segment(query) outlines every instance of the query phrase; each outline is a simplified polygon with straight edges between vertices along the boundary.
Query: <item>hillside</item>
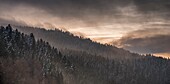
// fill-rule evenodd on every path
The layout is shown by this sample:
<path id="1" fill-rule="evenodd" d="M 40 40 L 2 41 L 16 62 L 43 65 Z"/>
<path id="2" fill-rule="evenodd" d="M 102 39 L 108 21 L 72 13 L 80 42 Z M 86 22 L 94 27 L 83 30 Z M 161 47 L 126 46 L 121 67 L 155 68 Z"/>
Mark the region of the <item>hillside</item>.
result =
<path id="1" fill-rule="evenodd" d="M 106 43 L 106 45 L 98 43 L 93 41 L 88 38 L 84 38 L 77 36 L 75 36 L 69 32 L 65 32 L 61 30 L 56 29 L 54 30 L 47 30 L 43 28 L 26 27 L 20 26 L 14 26 L 14 29 L 17 29 L 22 32 L 27 34 L 32 33 L 34 33 L 36 39 L 42 39 L 49 42 L 52 46 L 57 47 L 59 49 L 66 49 L 78 51 L 84 51 L 93 55 L 99 55 L 104 57 L 113 58 L 129 58 L 134 57 L 134 55 L 130 53 L 130 52 L 123 49 L 118 48 L 111 45 L 107 45 Z"/>
<path id="2" fill-rule="evenodd" d="M 170 84 L 170 60 L 162 58 L 155 57 L 151 55 L 142 56 L 135 54 L 129 53 L 135 56 L 139 56 L 139 58 L 129 59 L 124 58 L 120 59 L 115 58 L 113 59 L 109 59 L 102 56 L 93 55 L 86 52 L 75 51 L 69 50 L 60 51 L 60 49 L 52 47 L 49 43 L 41 39 L 35 39 L 35 35 L 33 33 L 27 34 L 22 33 L 17 30 L 13 30 L 9 24 L 7 27 L 0 27 L 0 84 Z M 116 52 L 119 53 L 121 52 Z"/>

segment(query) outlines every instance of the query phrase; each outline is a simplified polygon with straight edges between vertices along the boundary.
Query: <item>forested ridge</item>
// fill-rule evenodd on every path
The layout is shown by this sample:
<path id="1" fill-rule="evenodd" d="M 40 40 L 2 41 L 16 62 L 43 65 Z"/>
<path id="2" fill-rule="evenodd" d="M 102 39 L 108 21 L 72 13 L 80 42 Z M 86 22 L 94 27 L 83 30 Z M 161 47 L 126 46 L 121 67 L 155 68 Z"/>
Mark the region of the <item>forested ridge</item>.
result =
<path id="1" fill-rule="evenodd" d="M 51 29 L 47 30 L 43 28 L 30 27 L 26 26 L 14 26 L 14 29 L 17 29 L 22 32 L 27 34 L 32 33 L 34 33 L 35 39 L 39 39 L 41 38 L 46 41 L 50 43 L 50 45 L 51 45 L 58 48 L 59 49 L 65 49 L 79 51 L 83 52 L 87 52 L 93 55 L 98 55 L 109 58 L 128 58 L 134 57 L 134 55 L 123 49 L 119 48 L 116 47 L 108 44 L 102 44 L 95 42 L 88 38 L 85 38 L 81 36 L 76 36 L 73 34 L 67 31 L 65 31 L 57 29 L 53 30 Z"/>
<path id="2" fill-rule="evenodd" d="M 39 37 L 33 33 L 27 34 L 22 33 L 18 30 L 13 30 L 11 26 L 9 25 L 5 27 L 1 26 L 0 29 L 0 84 L 170 84 L 170 60 L 159 57 L 155 57 L 149 54 L 145 56 L 142 56 L 138 54 L 131 53 L 122 49 L 117 48 L 109 45 L 102 45 L 98 43 L 93 42 L 88 39 L 84 39 L 76 37 L 68 37 L 64 38 L 64 36 L 69 36 L 70 35 L 65 35 L 65 33 L 57 30 L 53 31 L 54 30 L 48 30 L 38 29 L 47 33 L 52 32 L 60 36 L 55 37 L 63 37 L 59 39 L 56 38 L 55 40 L 58 40 L 58 43 L 64 42 L 67 40 L 68 43 L 61 44 L 61 45 L 54 42 L 56 44 L 53 44 L 51 38 L 49 37 L 50 42 L 48 44 L 48 37 L 44 42 L 44 38 L 38 39 L 42 37 Z M 106 51 L 107 48 L 109 52 L 109 56 L 113 56 L 112 59 L 109 58 L 102 53 Z M 89 45 L 83 45 L 80 47 L 81 44 L 77 46 L 73 47 L 76 43 L 73 40 L 78 41 L 77 43 L 88 44 Z M 95 47 L 99 47 L 98 49 L 105 48 L 102 52 Z M 91 49 L 86 50 L 86 46 Z M 39 33 L 39 35 L 42 35 L 44 33 Z M 71 40 L 67 38 L 75 38 Z M 92 53 L 88 51 L 94 50 Z M 127 59 L 127 57 L 130 58 L 132 59 Z M 60 39 L 65 39 L 63 41 Z M 70 48 L 69 43 L 71 46 Z"/>

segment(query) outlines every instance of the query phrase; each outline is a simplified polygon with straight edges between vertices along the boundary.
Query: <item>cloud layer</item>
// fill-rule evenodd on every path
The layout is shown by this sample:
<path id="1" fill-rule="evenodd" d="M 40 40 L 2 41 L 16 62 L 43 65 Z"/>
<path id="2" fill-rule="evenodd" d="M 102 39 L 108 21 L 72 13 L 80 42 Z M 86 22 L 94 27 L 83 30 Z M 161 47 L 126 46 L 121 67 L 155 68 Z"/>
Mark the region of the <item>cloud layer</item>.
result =
<path id="1" fill-rule="evenodd" d="M 54 17 L 58 17 L 65 21 L 66 20 L 75 19 L 77 22 L 77 20 L 81 20 L 82 21 L 88 25 L 96 25 L 104 23 L 120 22 L 123 20 L 124 23 L 125 19 L 128 21 L 132 21 L 134 22 L 138 21 L 140 22 L 146 19 L 150 21 L 152 17 L 159 17 L 164 18 L 169 16 L 170 6 L 169 8 L 170 1 L 166 0 L 120 0 L 14 0 L 0 0 L 1 2 L 1 6 L 0 10 L 2 11 L 7 10 L 17 10 L 18 5 L 19 7 L 24 6 L 22 7 L 27 7 L 27 6 L 35 8 L 39 10 L 42 10 L 46 12 L 50 15 Z M 24 12 L 31 11 L 32 10 L 28 10 Z M 117 20 L 119 21 L 115 21 L 115 19 Z M 22 12 L 24 11 L 19 11 Z M 143 18 L 145 19 L 140 19 Z"/>
<path id="2" fill-rule="evenodd" d="M 133 52 L 141 53 L 145 54 L 143 53 L 149 53 L 162 55 L 160 53 L 164 54 L 166 53 L 170 53 L 170 44 L 169 46 L 170 38 L 170 28 L 154 28 L 152 29 L 139 30 L 135 31 L 129 33 L 120 39 L 112 43 L 117 46 L 122 47 Z"/>

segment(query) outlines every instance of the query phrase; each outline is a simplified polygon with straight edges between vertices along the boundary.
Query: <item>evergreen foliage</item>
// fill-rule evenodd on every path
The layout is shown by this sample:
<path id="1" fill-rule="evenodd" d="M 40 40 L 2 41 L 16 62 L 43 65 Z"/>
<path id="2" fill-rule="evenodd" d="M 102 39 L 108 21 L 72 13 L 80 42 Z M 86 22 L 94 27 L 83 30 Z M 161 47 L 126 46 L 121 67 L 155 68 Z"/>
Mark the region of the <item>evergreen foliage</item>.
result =
<path id="1" fill-rule="evenodd" d="M 32 33 L 28 35 L 23 33 L 21 33 L 17 30 L 12 30 L 12 28 L 9 24 L 6 28 L 2 27 L 0 29 L 0 84 L 170 84 L 170 60 L 159 57 L 155 57 L 149 54 L 145 56 L 138 55 L 138 54 L 131 53 L 128 55 L 133 55 L 131 59 L 121 58 L 116 58 L 110 59 L 105 57 L 98 54 L 94 55 L 95 54 L 85 51 L 78 51 L 67 49 L 58 49 L 53 47 L 47 42 L 41 39 L 36 40 L 34 34 Z M 117 55 L 123 55 L 122 57 L 129 56 L 124 53 Z M 116 53 L 124 52 L 120 50 L 116 50 L 115 49 Z M 105 46 L 107 45 L 100 45 Z"/>

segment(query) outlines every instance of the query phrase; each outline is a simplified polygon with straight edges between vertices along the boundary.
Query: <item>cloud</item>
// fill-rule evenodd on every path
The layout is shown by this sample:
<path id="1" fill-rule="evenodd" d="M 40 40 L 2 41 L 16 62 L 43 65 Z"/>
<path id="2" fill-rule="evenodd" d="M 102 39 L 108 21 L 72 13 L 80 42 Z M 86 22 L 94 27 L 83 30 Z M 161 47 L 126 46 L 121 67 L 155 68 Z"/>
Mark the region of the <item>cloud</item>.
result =
<path id="1" fill-rule="evenodd" d="M 170 1 L 168 0 L 16 0 L 18 1 L 10 0 L 0 0 L 1 2 L 1 4 L 10 4 L 11 6 L 23 4 L 29 5 L 35 7 L 39 7 L 37 8 L 43 9 L 51 13 L 52 14 L 56 15 L 56 14 L 62 17 L 82 17 L 88 15 L 108 15 L 116 14 L 116 12 L 120 11 L 116 9 L 118 8 L 116 7 L 126 7 L 133 4 L 139 11 L 147 13 L 154 12 L 161 14 L 163 12 L 169 12 L 170 10 Z"/>
<path id="2" fill-rule="evenodd" d="M 8 19 L 5 19 L 0 17 L 0 25 L 5 25 L 10 24 L 14 25 L 27 26 L 27 24 L 23 21 L 17 21 L 13 18 L 12 20 Z"/>
<path id="3" fill-rule="evenodd" d="M 41 16 L 44 15 L 49 18 L 51 19 L 52 18 L 56 19 L 57 18 L 64 22 L 69 23 L 73 25 L 78 25 L 73 23 L 77 23 L 83 26 L 94 26 L 109 25 L 113 23 L 128 23 L 132 22 L 135 23 L 139 23 L 153 20 L 152 18 L 161 18 L 168 14 L 169 14 L 169 9 L 168 5 L 169 1 L 165 0 L 116 0 L 16 0 L 0 0 L 0 11 L 2 11 L 0 14 L 5 10 L 10 10 L 8 11 L 17 10 L 15 11 L 20 10 L 17 8 L 23 8 L 28 7 L 31 9 L 27 9 L 18 11 L 18 16 L 21 13 L 26 12 L 26 13 L 30 11 L 35 12 L 30 15 L 36 15 L 36 14 Z M 33 8 L 38 10 L 38 12 L 32 11 L 32 9 Z M 17 14 L 13 14 L 13 16 L 17 15 Z M 164 10 L 163 12 L 161 11 Z M 43 11 L 45 12 L 40 12 Z"/>
<path id="4" fill-rule="evenodd" d="M 2 5 L 6 4 L 6 6 L 2 8 L 6 9 L 10 9 L 17 6 L 28 6 L 36 8 L 40 9 L 38 10 L 43 10 L 47 12 L 51 15 L 55 17 L 59 17 L 63 19 L 70 20 L 76 19 L 77 20 L 82 20 L 89 25 L 97 25 L 103 23 L 108 23 L 109 21 L 113 22 L 111 21 L 117 20 L 121 18 L 122 18 L 124 22 L 126 18 L 130 21 L 136 22 L 139 19 L 144 18 L 143 15 L 144 15 L 148 16 L 148 12 L 149 13 L 149 17 L 159 17 L 154 15 L 164 16 L 164 14 L 162 15 L 162 13 L 170 14 L 169 13 L 169 9 L 170 9 L 168 5 L 169 1 L 165 0 L 121 0 L 16 0 L 0 0 Z M 145 13 L 142 14 L 142 17 L 141 14 L 139 12 L 147 12 L 147 14 Z M 164 10 L 163 12 L 161 11 Z M 157 11 L 156 13 L 154 12 Z"/>
<path id="5" fill-rule="evenodd" d="M 139 10 L 146 13 L 155 12 L 167 12 L 168 11 L 169 13 L 170 9 L 170 1 L 168 0 L 134 0 L 134 2 L 138 7 Z"/>
<path id="6" fill-rule="evenodd" d="M 170 41 L 170 35 L 159 35 L 152 37 L 140 38 L 128 39 L 130 40 L 126 41 L 126 44 L 129 44 L 129 46 L 125 46 L 125 48 L 130 50 L 137 51 L 143 53 L 159 53 L 168 52 L 170 51 L 169 47 L 170 47 L 169 43 Z"/>
<path id="7" fill-rule="evenodd" d="M 114 12 L 112 11 L 115 11 L 115 7 L 122 5 L 120 6 L 128 5 L 130 1 L 126 0 L 128 1 L 120 0 L 106 0 L 108 1 L 102 0 L 43 0 L 39 1 L 35 0 L 19 0 L 15 1 L 11 0 L 0 0 L 2 3 L 3 4 L 9 4 L 13 6 L 13 5 L 24 4 L 29 5 L 35 7 L 39 7 L 37 8 L 43 9 L 51 13 L 52 14 L 56 15 L 56 14 L 62 17 L 81 17 L 88 14 L 89 15 L 93 15 L 93 14 L 95 15 L 106 14 L 106 15 Z"/>
<path id="8" fill-rule="evenodd" d="M 117 41 L 113 42 L 113 44 L 117 46 L 122 47 L 128 50 L 139 53 L 170 53 L 170 44 L 169 46 L 170 38 L 170 28 L 155 29 L 153 28 L 151 29 L 146 29 L 134 31 L 129 33 Z"/>

